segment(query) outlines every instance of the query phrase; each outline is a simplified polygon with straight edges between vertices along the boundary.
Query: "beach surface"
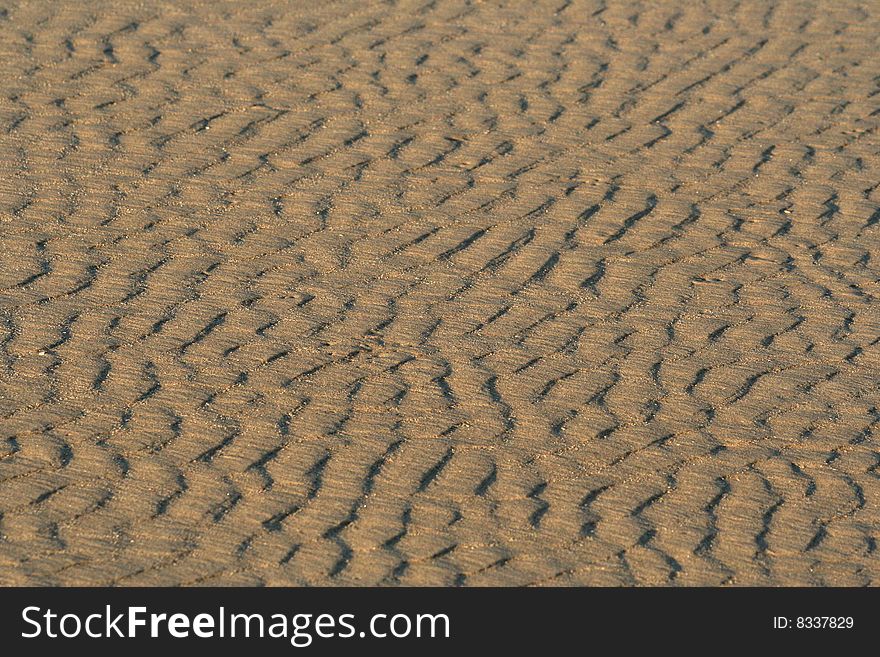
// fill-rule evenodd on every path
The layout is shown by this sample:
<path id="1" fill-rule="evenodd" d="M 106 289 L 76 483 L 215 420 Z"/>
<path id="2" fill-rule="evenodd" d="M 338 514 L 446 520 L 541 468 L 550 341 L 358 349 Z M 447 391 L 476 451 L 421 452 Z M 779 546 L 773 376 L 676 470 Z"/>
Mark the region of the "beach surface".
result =
<path id="1" fill-rule="evenodd" d="M 880 579 L 880 139 L 880 3 L 866 1 L 742 2 L 535 1 L 107 2 L 3 2 L 0 22 L 0 585 L 867 585 Z"/>

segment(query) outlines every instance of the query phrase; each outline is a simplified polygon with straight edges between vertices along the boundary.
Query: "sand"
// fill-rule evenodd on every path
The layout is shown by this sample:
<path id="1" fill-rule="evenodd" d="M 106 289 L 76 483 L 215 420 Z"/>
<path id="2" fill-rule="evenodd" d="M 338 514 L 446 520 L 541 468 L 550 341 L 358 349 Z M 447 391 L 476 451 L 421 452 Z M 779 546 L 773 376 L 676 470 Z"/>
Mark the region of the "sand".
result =
<path id="1" fill-rule="evenodd" d="M 0 21 L 0 584 L 18 585 L 865 585 L 880 578 L 880 305 L 877 301 L 880 248 L 880 6 L 876 2 L 398 1 L 101 3 L 6 2 Z"/>

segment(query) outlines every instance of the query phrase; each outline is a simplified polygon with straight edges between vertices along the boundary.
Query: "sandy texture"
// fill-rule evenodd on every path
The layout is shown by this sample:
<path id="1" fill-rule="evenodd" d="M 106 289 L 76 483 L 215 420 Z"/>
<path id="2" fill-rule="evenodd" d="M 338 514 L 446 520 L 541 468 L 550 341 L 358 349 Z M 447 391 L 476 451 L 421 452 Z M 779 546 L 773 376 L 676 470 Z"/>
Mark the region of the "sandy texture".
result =
<path id="1" fill-rule="evenodd" d="M 868 584 L 880 578 L 880 424 L 878 265 L 880 254 L 880 56 L 880 6 L 877 2 L 327 1 L 313 2 L 5 3 L 0 22 L 0 578 L 3 584 L 550 584 Z"/>

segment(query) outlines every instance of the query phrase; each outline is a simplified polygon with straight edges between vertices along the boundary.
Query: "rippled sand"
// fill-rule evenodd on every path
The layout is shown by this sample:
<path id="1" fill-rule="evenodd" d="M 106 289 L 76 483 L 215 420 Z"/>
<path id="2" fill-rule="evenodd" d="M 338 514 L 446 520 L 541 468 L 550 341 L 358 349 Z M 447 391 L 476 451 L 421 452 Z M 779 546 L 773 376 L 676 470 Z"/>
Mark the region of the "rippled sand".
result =
<path id="1" fill-rule="evenodd" d="M 101 3 L 90 1 L 8 3 L 0 18 L 0 584 L 688 585 L 867 584 L 878 582 L 880 519 L 880 306 L 877 301 L 880 248 L 880 5 L 874 2 L 399 1 Z"/>

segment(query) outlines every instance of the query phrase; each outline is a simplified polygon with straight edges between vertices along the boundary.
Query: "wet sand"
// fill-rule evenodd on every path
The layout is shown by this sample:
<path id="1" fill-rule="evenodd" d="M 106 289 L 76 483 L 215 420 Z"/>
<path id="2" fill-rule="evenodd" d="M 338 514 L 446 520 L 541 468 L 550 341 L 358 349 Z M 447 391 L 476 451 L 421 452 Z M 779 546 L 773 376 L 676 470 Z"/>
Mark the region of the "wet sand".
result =
<path id="1" fill-rule="evenodd" d="M 7 2 L 0 18 L 0 584 L 59 585 L 865 585 L 880 578 L 880 305 L 877 301 L 880 248 L 880 5 L 874 2 L 400 1 L 102 3 Z"/>

